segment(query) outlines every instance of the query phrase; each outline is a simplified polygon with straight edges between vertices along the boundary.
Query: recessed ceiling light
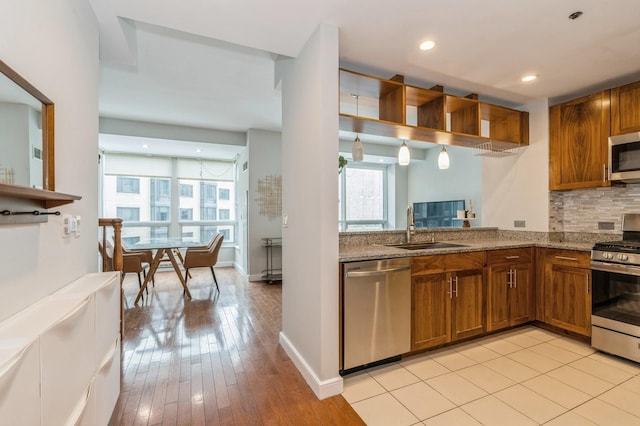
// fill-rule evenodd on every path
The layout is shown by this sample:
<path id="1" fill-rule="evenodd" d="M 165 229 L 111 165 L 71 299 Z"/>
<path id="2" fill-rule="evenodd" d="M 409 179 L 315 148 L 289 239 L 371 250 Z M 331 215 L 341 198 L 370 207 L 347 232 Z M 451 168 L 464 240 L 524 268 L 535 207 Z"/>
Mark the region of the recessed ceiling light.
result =
<path id="1" fill-rule="evenodd" d="M 142 147 L 142 148 L 147 149 L 149 146 L 147 144 L 143 144 Z"/>
<path id="2" fill-rule="evenodd" d="M 198 153 L 201 153 L 202 151 L 202 150 L 198 148 L 197 150 L 196 148 L 196 152 Z"/>
<path id="3" fill-rule="evenodd" d="M 419 47 L 421 50 L 425 51 L 433 49 L 436 45 L 435 41 L 429 40 L 421 43 Z"/>
<path id="4" fill-rule="evenodd" d="M 539 77 L 535 74 L 528 74 L 524 76 L 521 79 L 522 82 L 530 82 L 535 80 Z"/>

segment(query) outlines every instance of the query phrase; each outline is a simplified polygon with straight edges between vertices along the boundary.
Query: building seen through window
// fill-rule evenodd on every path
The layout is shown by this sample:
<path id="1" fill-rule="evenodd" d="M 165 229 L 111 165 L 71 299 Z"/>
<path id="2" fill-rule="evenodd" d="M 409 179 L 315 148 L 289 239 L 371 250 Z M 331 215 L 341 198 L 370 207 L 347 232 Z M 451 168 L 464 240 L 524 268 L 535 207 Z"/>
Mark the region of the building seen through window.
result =
<path id="1" fill-rule="evenodd" d="M 387 228 L 387 166 L 377 164 L 359 163 L 355 164 L 349 163 L 340 174 L 339 181 L 339 231 L 366 230 L 379 230 Z"/>
<path id="2" fill-rule="evenodd" d="M 233 163 L 214 162 L 212 169 L 231 169 L 231 173 L 225 175 L 226 180 L 195 179 L 178 177 L 179 174 L 201 175 L 201 169 L 206 170 L 209 166 L 204 159 L 202 164 L 190 159 L 171 159 L 155 157 L 141 157 L 106 154 L 107 164 L 103 178 L 103 217 L 118 217 L 123 219 L 122 237 L 125 245 L 132 245 L 139 241 L 151 238 L 182 237 L 198 242 L 206 243 L 217 233 L 223 233 L 226 242 L 233 242 L 235 238 L 236 221 L 235 202 L 235 182 L 227 179 L 233 178 Z M 129 168 L 128 164 L 134 164 L 142 170 L 148 170 L 157 174 L 159 170 L 167 170 L 170 174 L 165 176 L 121 175 L 121 171 Z M 161 167 L 163 162 L 178 161 L 178 167 Z M 121 166 L 117 161 L 123 161 Z M 171 176 L 171 171 L 177 175 Z"/>

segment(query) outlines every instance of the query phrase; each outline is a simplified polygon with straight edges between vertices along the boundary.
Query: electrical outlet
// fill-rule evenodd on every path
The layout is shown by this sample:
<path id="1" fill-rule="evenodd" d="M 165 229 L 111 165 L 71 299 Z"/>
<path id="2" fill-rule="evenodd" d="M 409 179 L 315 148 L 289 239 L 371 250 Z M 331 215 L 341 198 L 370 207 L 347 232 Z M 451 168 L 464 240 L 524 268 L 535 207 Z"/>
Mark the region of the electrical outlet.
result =
<path id="1" fill-rule="evenodd" d="M 514 227 L 520 228 L 524 228 L 526 227 L 525 222 L 525 220 L 514 220 Z"/>
<path id="2" fill-rule="evenodd" d="M 602 221 L 603 222 L 598 222 L 598 229 L 601 230 L 614 230 L 615 225 L 614 222 Z"/>
<path id="3" fill-rule="evenodd" d="M 79 215 L 77 215 L 73 217 L 73 218 L 76 224 L 75 231 L 75 236 L 76 238 L 80 236 L 81 222 L 81 216 Z"/>

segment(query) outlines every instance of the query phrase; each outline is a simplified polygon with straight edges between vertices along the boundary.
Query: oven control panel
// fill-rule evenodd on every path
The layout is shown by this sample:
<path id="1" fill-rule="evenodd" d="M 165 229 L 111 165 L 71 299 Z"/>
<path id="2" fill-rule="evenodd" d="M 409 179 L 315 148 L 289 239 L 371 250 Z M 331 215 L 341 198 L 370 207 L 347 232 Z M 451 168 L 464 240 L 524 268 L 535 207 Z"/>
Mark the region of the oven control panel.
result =
<path id="1" fill-rule="evenodd" d="M 621 263 L 629 264 L 640 265 L 640 254 L 630 253 L 611 252 L 607 251 L 593 250 L 591 255 L 592 260 L 600 260 Z"/>

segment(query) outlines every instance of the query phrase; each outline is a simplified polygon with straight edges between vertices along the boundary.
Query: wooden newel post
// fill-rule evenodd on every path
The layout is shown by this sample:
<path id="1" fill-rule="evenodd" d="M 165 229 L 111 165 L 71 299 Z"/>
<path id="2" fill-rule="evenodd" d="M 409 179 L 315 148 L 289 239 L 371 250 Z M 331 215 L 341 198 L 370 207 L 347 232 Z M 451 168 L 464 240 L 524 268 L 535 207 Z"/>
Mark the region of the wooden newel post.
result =
<path id="1" fill-rule="evenodd" d="M 123 271 L 123 259 L 121 238 L 122 228 L 122 219 L 118 218 L 114 219 L 113 218 L 114 240 L 114 251 L 113 255 L 114 269 L 119 271 Z"/>

